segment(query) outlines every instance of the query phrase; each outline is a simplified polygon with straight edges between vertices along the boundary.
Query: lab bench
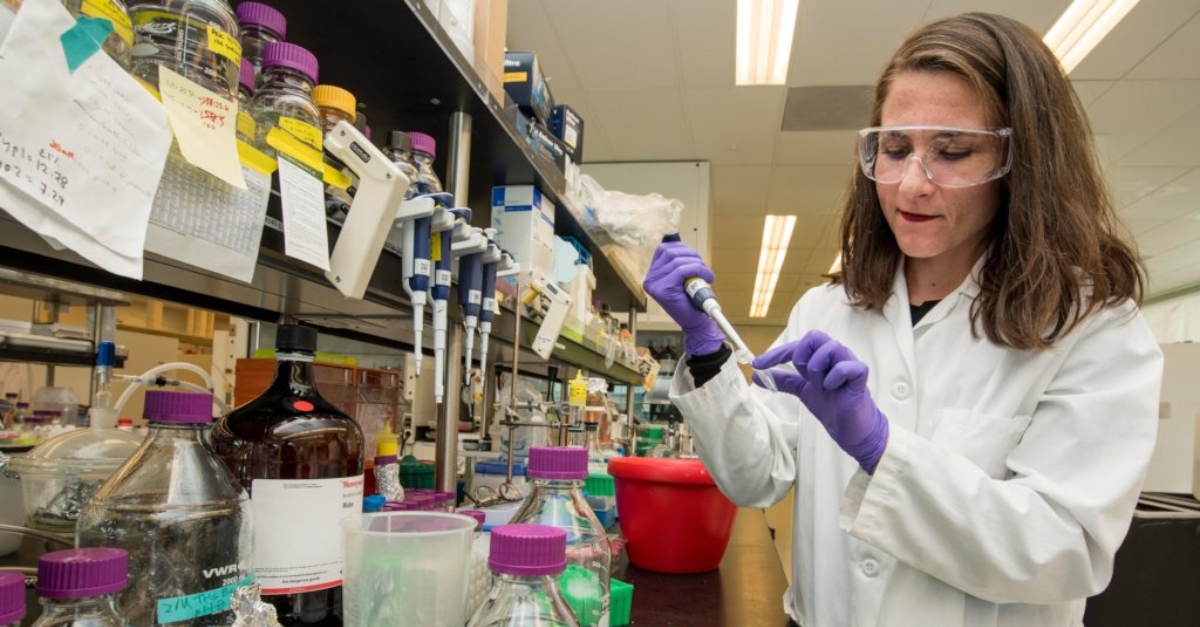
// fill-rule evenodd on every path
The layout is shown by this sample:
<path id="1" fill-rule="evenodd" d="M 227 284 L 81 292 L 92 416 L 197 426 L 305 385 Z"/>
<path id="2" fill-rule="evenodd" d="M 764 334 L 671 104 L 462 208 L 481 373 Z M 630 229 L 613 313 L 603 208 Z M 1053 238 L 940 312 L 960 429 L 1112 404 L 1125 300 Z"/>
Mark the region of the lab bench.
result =
<path id="1" fill-rule="evenodd" d="M 788 584 L 763 511 L 756 509 L 739 509 L 729 544 L 719 568 L 711 572 L 689 575 L 665 574 L 643 570 L 631 565 L 620 579 L 634 585 L 631 619 L 632 627 L 786 627 L 790 621 L 784 612 L 782 599 Z"/>

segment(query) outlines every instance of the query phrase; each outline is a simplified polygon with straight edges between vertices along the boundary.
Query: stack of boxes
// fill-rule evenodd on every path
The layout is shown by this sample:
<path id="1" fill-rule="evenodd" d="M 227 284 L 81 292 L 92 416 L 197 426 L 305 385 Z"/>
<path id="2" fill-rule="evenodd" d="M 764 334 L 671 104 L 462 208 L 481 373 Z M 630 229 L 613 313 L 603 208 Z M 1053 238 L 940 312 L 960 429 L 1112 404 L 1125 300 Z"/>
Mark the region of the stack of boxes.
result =
<path id="1" fill-rule="evenodd" d="M 528 142 L 537 159 L 553 166 L 565 173 L 569 163 L 578 164 L 582 161 L 583 135 L 584 121 L 577 111 L 564 104 L 556 104 L 534 53 L 530 52 L 506 52 L 504 78 L 506 92 L 516 106 L 521 118 L 517 120 L 517 127 L 525 133 Z"/>

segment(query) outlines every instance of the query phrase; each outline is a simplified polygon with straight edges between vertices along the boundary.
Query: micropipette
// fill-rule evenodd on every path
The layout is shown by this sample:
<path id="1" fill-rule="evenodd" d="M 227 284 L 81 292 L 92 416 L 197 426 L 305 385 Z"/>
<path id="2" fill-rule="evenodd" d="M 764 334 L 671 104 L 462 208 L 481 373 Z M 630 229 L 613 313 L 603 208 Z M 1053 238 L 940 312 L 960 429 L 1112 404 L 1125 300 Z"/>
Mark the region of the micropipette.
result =
<path id="1" fill-rule="evenodd" d="M 699 277 L 688 277 L 684 283 L 684 288 L 694 306 L 704 312 L 716 322 L 726 336 L 736 347 L 735 357 L 739 363 L 748 364 L 753 362 L 754 356 L 728 320 L 724 315 L 711 287 L 706 281 Z M 764 388 L 774 392 L 779 390 L 769 369 L 755 369 Z M 677 233 L 669 233 L 663 237 L 663 242 L 682 241 Z"/>

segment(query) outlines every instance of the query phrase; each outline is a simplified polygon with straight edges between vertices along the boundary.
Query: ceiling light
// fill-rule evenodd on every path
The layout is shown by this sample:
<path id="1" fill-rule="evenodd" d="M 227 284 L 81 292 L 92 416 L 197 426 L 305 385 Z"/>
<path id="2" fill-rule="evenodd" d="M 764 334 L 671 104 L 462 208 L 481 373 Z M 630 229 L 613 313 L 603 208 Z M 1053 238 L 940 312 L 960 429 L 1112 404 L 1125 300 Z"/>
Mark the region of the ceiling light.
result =
<path id="1" fill-rule="evenodd" d="M 750 317 L 760 318 L 765 317 L 768 311 L 794 229 L 796 216 L 792 215 L 781 216 L 777 215 L 766 215 L 759 261 L 750 313 Z"/>
<path id="2" fill-rule="evenodd" d="M 1074 0 L 1044 37 L 1044 41 L 1058 58 L 1065 72 L 1070 73 L 1115 26 L 1138 4 L 1139 0 Z"/>
<path id="3" fill-rule="evenodd" d="M 786 81 L 798 11 L 799 0 L 738 0 L 737 9 L 736 62 L 735 85 L 784 85 Z"/>
<path id="4" fill-rule="evenodd" d="M 842 253 L 839 251 L 831 265 L 829 269 L 828 274 L 836 274 L 842 270 Z"/>

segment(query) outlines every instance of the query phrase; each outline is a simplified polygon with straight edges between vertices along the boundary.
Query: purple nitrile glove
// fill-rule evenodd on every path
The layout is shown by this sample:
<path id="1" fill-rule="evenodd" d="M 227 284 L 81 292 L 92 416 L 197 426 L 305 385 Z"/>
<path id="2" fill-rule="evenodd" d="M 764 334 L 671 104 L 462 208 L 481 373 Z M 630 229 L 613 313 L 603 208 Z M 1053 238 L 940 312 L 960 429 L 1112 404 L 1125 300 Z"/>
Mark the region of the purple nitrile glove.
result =
<path id="1" fill-rule="evenodd" d="M 808 332 L 802 339 L 773 348 L 753 361 L 754 370 L 767 369 L 777 365 L 791 363 L 797 371 L 771 370 L 777 389 L 797 396 L 822 424 L 837 444 L 857 461 L 867 473 L 873 472 L 887 445 L 889 430 L 888 420 L 878 409 L 866 387 L 868 367 L 847 348 L 824 333 L 816 330 Z M 762 384 L 755 376 L 756 383 Z"/>
<path id="2" fill-rule="evenodd" d="M 706 355 L 716 352 L 724 341 L 725 337 L 718 326 L 707 314 L 695 307 L 684 290 L 684 280 L 697 276 L 711 284 L 715 277 L 696 250 L 681 242 L 671 241 L 661 243 L 656 249 L 643 286 L 646 291 L 683 330 L 685 353 L 689 355 Z"/>

